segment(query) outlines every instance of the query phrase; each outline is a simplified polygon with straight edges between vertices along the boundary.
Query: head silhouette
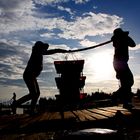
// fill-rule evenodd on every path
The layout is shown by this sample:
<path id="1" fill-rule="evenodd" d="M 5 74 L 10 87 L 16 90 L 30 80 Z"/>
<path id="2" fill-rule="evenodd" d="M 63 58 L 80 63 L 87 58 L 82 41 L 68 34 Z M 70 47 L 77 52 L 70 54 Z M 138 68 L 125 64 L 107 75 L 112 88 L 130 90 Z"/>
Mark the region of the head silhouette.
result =
<path id="1" fill-rule="evenodd" d="M 124 31 L 120 28 L 117 28 L 113 31 L 114 35 L 118 36 L 127 35 L 130 33 L 128 31 Z"/>
<path id="2" fill-rule="evenodd" d="M 33 49 L 33 51 L 37 53 L 42 53 L 49 48 L 49 44 L 47 43 L 43 43 L 42 41 L 38 41 L 34 44 Z"/>

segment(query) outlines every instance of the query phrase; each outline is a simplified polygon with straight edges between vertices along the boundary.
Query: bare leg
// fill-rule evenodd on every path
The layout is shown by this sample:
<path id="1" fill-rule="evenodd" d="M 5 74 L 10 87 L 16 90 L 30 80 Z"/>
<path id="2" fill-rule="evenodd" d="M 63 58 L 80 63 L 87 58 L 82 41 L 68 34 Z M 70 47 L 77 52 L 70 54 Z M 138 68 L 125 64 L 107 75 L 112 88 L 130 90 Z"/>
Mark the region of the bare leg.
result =
<path id="1" fill-rule="evenodd" d="M 34 95 L 32 96 L 31 105 L 31 110 L 34 110 L 38 99 L 40 95 L 40 91 L 39 86 L 37 82 L 37 80 L 34 81 L 36 91 Z"/>
<path id="2" fill-rule="evenodd" d="M 16 106 L 19 106 L 24 103 L 30 100 L 31 100 L 31 97 L 32 99 L 30 92 L 29 94 L 22 97 L 16 101 Z"/>
<path id="3" fill-rule="evenodd" d="M 16 101 L 15 106 L 17 107 L 26 102 L 30 100 L 31 100 L 31 111 L 33 112 L 35 108 L 35 106 L 37 102 L 38 98 L 40 94 L 40 92 L 36 77 L 33 76 L 28 74 L 24 74 L 24 80 L 28 88 L 29 92 L 29 94 L 22 97 Z"/>

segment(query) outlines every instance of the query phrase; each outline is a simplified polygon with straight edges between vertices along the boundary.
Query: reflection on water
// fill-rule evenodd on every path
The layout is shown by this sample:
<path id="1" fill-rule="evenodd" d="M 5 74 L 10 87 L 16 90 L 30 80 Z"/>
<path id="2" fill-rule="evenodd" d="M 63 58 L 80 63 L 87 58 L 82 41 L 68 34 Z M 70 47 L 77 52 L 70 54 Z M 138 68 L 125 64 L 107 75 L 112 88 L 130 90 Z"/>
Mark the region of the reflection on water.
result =
<path id="1" fill-rule="evenodd" d="M 79 130 L 72 132 L 70 132 L 65 135 L 64 136 L 64 140 L 71 140 L 75 138 L 82 140 L 87 140 L 85 139 L 90 140 L 100 140 L 98 139 L 107 140 L 117 140 L 121 139 L 122 140 L 123 136 L 118 134 L 117 130 L 110 129 L 104 128 L 91 128 L 87 129 Z"/>
<path id="2" fill-rule="evenodd" d="M 112 133 L 116 133 L 118 131 L 110 129 L 107 129 L 103 128 L 105 129 L 101 128 L 94 128 L 92 129 L 88 129 L 80 130 L 79 133 L 98 133 L 103 134 Z"/>

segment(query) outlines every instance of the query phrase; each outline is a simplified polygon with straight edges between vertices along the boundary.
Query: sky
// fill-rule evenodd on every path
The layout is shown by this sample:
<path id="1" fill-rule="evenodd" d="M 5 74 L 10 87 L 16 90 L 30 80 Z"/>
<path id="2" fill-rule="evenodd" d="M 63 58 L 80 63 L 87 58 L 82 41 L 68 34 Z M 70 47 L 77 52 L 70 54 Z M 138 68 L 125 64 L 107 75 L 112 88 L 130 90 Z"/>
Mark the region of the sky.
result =
<path id="1" fill-rule="evenodd" d="M 41 41 L 46 42 L 50 45 L 49 49 L 54 49 L 59 48 L 69 50 L 80 49 L 96 45 L 110 40 L 113 34 L 113 30 L 119 27 L 126 31 L 129 31 L 129 35 L 136 43 L 136 48 L 130 48 L 129 55 L 130 55 L 129 66 L 134 76 L 135 82 L 131 90 L 135 92 L 140 86 L 140 46 L 139 33 L 140 19 L 138 15 L 140 12 L 140 0 L 74 0 L 4 0 L 0 0 L 0 100 L 9 100 L 12 96 L 14 91 L 17 95 L 17 99 L 24 95 L 28 94 L 28 90 L 23 80 L 23 73 L 31 54 L 32 47 L 36 41 Z M 58 75 L 56 72 L 54 65 L 54 61 L 77 60 L 85 60 L 83 71 L 83 74 L 86 76 L 85 85 L 82 91 L 89 94 L 96 91 L 103 91 L 109 93 L 117 90 L 119 86 L 119 82 L 116 78 L 112 63 L 113 59 L 114 49 L 111 42 L 109 44 L 89 50 L 74 53 L 56 54 L 47 56 L 43 56 L 43 71 L 37 79 L 39 84 L 41 93 L 40 97 L 54 98 L 59 92 L 56 86 L 55 79 Z"/>

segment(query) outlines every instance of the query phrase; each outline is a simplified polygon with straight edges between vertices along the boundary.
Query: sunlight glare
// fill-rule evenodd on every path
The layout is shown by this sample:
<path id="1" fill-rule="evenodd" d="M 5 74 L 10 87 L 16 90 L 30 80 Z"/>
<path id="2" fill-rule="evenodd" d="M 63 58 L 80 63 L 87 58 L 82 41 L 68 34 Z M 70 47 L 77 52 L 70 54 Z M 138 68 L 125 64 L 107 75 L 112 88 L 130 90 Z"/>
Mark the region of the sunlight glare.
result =
<path id="1" fill-rule="evenodd" d="M 114 68 L 113 70 L 112 58 L 112 54 L 111 54 L 107 51 L 103 52 L 97 53 L 96 54 L 92 54 L 89 58 L 89 65 L 91 66 L 89 66 L 94 75 L 93 76 L 94 80 L 101 81 L 107 80 L 111 80 L 111 79 L 113 76 Z"/>

